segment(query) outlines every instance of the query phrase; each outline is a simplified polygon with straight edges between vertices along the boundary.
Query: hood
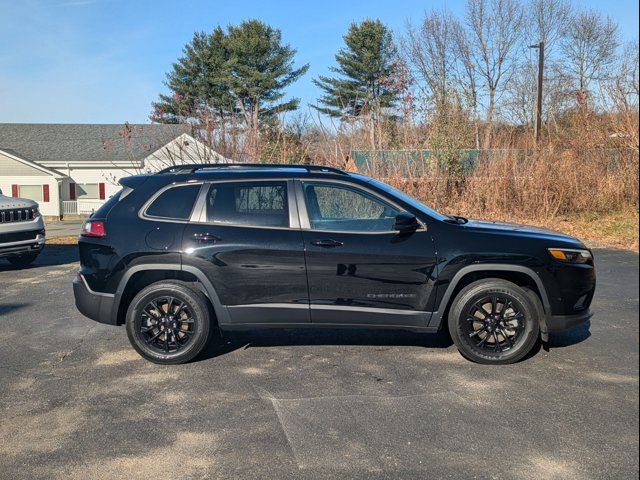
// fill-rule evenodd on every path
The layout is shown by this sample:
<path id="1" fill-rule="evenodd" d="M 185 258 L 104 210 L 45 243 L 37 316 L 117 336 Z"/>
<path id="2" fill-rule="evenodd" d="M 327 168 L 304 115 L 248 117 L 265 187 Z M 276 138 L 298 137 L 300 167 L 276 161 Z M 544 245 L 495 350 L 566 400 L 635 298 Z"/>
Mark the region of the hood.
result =
<path id="1" fill-rule="evenodd" d="M 524 237 L 543 240 L 549 242 L 556 242 L 559 244 L 569 244 L 581 248 L 585 248 L 581 241 L 569 235 L 537 227 L 496 222 L 483 221 L 479 220 L 470 220 L 464 226 L 469 229 L 482 232 L 508 235 L 518 237 Z"/>
<path id="2" fill-rule="evenodd" d="M 12 209 L 17 208 L 28 208 L 37 207 L 38 203 L 32 200 L 28 199 L 11 197 L 1 194 L 0 195 L 0 210 Z"/>

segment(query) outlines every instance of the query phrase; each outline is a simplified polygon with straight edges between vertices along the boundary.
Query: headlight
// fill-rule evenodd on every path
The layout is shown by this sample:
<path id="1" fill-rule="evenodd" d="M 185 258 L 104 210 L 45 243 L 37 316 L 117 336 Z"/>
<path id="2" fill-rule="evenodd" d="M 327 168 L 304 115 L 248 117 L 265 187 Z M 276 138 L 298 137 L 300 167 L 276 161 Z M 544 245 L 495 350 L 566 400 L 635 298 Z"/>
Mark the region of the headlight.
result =
<path id="1" fill-rule="evenodd" d="M 587 250 L 575 249 L 553 248 L 549 248 L 548 250 L 552 257 L 556 260 L 563 262 L 577 264 L 584 264 L 590 262 L 592 259 L 592 254 Z"/>

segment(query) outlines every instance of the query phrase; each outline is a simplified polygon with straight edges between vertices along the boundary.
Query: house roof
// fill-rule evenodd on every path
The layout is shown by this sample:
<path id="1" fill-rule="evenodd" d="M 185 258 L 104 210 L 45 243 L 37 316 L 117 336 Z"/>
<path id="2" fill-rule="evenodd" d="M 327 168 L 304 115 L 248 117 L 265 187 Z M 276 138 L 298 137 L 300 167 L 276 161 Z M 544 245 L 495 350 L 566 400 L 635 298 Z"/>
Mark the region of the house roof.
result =
<path id="1" fill-rule="evenodd" d="M 22 158 L 35 162 L 44 161 L 113 161 L 138 161 L 145 158 L 182 134 L 190 132 L 190 127 L 186 125 L 152 124 L 22 124 L 0 123 L 0 148 Z"/>

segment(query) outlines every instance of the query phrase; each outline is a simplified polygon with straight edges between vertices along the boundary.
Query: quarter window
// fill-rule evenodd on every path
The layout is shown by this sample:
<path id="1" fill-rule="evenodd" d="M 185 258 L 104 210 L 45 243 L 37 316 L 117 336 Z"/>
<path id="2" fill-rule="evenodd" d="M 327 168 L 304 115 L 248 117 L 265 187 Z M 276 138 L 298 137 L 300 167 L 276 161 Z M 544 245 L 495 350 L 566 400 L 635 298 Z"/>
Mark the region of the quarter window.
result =
<path id="1" fill-rule="evenodd" d="M 246 182 L 240 183 L 231 182 L 225 183 L 212 184 L 207 197 L 206 208 L 208 222 L 234 225 L 272 227 L 289 227 L 289 214 L 286 182 Z"/>
<path id="2" fill-rule="evenodd" d="M 399 210 L 373 195 L 353 187 L 344 185 L 321 183 L 304 183 L 304 194 L 311 228 L 315 230 L 350 231 L 374 232 L 379 231 L 391 231 L 395 222 L 395 218 Z"/>
<path id="3" fill-rule="evenodd" d="M 183 185 L 170 188 L 159 195 L 145 212 L 149 216 L 180 220 L 186 220 L 190 218 L 193 207 L 201 186 L 197 184 Z"/>

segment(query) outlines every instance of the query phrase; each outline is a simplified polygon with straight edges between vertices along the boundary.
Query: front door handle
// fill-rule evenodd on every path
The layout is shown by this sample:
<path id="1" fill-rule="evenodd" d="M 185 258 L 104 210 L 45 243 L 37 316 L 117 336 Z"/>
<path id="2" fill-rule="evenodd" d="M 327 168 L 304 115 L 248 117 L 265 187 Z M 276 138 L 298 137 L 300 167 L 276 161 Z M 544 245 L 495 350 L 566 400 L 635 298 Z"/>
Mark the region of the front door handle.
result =
<path id="1" fill-rule="evenodd" d="M 323 240 L 315 240 L 311 242 L 312 245 L 329 248 L 332 247 L 338 247 L 343 245 L 343 242 L 338 241 L 330 239 L 325 239 Z"/>
<path id="2" fill-rule="evenodd" d="M 220 240 L 220 238 L 214 235 L 207 233 L 196 233 L 193 235 L 193 239 L 197 242 L 202 243 L 215 243 Z"/>

